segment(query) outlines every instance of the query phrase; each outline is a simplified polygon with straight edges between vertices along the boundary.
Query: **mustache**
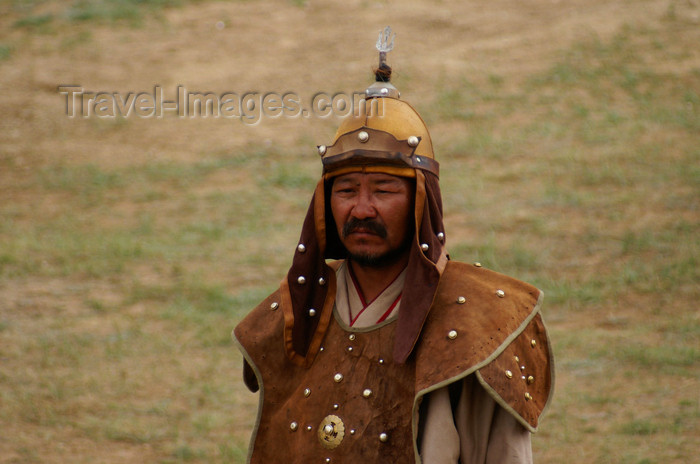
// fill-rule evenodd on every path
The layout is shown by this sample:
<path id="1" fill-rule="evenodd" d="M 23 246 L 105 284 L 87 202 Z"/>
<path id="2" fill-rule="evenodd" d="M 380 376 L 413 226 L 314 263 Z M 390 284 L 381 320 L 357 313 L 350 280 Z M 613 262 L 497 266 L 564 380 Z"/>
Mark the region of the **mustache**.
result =
<path id="1" fill-rule="evenodd" d="M 352 218 L 343 226 L 342 233 L 344 238 L 351 233 L 359 229 L 364 229 L 369 231 L 381 237 L 382 238 L 386 238 L 387 234 L 386 228 L 382 225 L 374 220 L 370 219 L 362 219 Z"/>

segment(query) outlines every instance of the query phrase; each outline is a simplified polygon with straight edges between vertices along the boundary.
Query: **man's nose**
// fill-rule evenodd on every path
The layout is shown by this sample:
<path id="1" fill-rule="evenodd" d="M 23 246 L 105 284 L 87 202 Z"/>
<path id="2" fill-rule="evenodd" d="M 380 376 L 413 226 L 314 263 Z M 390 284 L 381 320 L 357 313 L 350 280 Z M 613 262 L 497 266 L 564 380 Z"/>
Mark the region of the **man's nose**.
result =
<path id="1" fill-rule="evenodd" d="M 357 197 L 355 205 L 353 206 L 352 215 L 353 216 L 358 219 L 364 219 L 376 217 L 377 213 L 375 208 L 372 202 L 371 196 L 366 192 L 361 192 Z"/>

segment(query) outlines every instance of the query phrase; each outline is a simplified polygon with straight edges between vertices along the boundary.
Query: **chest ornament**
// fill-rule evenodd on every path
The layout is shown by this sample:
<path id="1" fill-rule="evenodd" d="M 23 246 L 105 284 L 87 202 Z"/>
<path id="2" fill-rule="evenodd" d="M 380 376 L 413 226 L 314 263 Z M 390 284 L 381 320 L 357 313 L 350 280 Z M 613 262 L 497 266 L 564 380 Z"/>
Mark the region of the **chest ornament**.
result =
<path id="1" fill-rule="evenodd" d="M 318 438 L 322 446 L 327 449 L 333 449 L 340 445 L 343 440 L 345 433 L 345 426 L 341 418 L 335 415 L 327 415 L 321 422 L 318 429 Z"/>

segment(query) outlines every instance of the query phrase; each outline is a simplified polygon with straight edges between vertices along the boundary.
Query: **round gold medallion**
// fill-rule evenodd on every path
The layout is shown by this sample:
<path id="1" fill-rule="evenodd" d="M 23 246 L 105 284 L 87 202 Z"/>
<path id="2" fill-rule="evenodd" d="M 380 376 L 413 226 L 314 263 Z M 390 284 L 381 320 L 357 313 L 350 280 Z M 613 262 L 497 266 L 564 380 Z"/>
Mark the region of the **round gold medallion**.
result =
<path id="1" fill-rule="evenodd" d="M 335 415 L 328 415 L 323 419 L 318 428 L 318 437 L 322 446 L 327 449 L 333 449 L 340 445 L 344 437 L 345 427 L 342 419 Z"/>

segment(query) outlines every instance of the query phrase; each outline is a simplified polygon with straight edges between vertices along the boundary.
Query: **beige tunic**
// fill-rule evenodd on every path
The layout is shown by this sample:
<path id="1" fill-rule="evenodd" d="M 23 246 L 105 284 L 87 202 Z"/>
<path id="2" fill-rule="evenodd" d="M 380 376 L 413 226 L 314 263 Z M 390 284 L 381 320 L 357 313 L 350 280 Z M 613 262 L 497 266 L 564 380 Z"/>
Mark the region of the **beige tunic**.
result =
<path id="1" fill-rule="evenodd" d="M 429 394 L 424 401 L 428 401 L 424 423 L 419 426 L 422 431 L 420 447 L 422 464 L 532 464 L 530 432 L 523 428 L 512 415 L 499 406 L 480 385 L 472 374 L 462 381 L 462 388 L 454 413 L 450 400 L 448 388 L 444 387 Z M 401 291 L 404 285 L 405 270 L 373 302 L 365 302 L 352 279 L 347 264 L 343 263 L 336 271 L 337 283 L 336 308 L 337 314 L 346 326 L 357 328 L 366 328 L 398 316 Z"/>

